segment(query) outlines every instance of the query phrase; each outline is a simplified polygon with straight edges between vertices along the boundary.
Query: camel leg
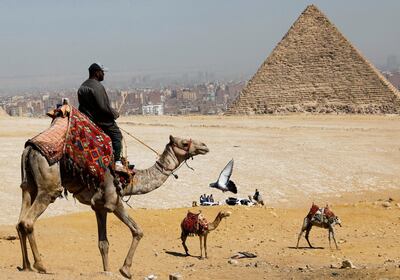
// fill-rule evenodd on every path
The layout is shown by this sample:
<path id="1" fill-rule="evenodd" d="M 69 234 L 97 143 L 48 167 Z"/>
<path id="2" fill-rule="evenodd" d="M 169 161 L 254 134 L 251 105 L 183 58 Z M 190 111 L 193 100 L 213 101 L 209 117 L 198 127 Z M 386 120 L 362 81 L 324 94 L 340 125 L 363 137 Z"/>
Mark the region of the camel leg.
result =
<path id="1" fill-rule="evenodd" d="M 203 257 L 203 236 L 201 235 L 199 235 L 200 247 L 200 255 L 199 259 L 202 259 Z"/>
<path id="2" fill-rule="evenodd" d="M 140 240 L 143 236 L 143 232 L 141 228 L 137 224 L 128 214 L 124 208 L 122 202 L 119 200 L 117 207 L 113 213 L 125 224 L 129 227 L 132 235 L 132 242 L 124 262 L 124 264 L 119 270 L 121 274 L 125 277 L 130 279 L 132 276 L 130 272 L 130 269 L 132 265 L 132 261 L 135 251 Z"/>
<path id="3" fill-rule="evenodd" d="M 330 231 L 331 234 L 335 244 L 337 250 L 339 250 L 336 240 L 335 236 L 335 232 L 333 228 L 334 227 L 330 227 L 329 231 Z"/>
<path id="4" fill-rule="evenodd" d="M 29 192 L 29 191 L 24 188 L 22 190 L 22 202 L 20 214 L 17 226 L 16 227 L 17 231 L 20 241 L 22 255 L 22 259 L 23 263 L 22 270 L 27 271 L 25 270 L 32 271 L 31 265 L 29 261 L 27 249 L 26 238 L 27 238 L 26 233 L 23 228 L 20 225 L 22 219 L 26 214 L 27 211 L 31 205 L 31 196 Z"/>
<path id="5" fill-rule="evenodd" d="M 300 232 L 298 236 L 298 240 L 297 243 L 296 248 L 298 248 L 300 239 L 301 239 L 302 234 L 303 234 L 306 229 L 308 225 L 308 221 L 307 218 L 304 218 L 302 227 Z"/>
<path id="6" fill-rule="evenodd" d="M 27 238 L 26 233 L 23 228 L 21 222 L 22 218 L 26 215 L 26 213 L 31 206 L 32 202 L 31 191 L 34 185 L 30 176 L 29 178 L 26 171 L 26 167 L 28 156 L 32 148 L 26 148 L 23 152 L 21 159 L 21 177 L 22 181 L 20 186 L 22 193 L 22 200 L 20 213 L 17 225 L 16 227 L 20 242 L 22 255 L 23 265 L 22 270 L 26 271 L 27 270 L 32 271 L 31 265 L 29 261 L 27 249 L 26 238 Z"/>
<path id="7" fill-rule="evenodd" d="M 109 243 L 107 237 L 107 212 L 103 210 L 103 211 L 100 210 L 95 212 L 96 214 L 97 223 L 98 229 L 98 245 L 100 253 L 101 253 L 103 265 L 103 270 L 105 271 L 109 271 L 108 251 L 109 247 Z"/>
<path id="8" fill-rule="evenodd" d="M 209 235 L 205 234 L 204 237 L 204 246 L 205 254 L 205 258 L 208 258 L 207 253 L 207 236 Z"/>
<path id="9" fill-rule="evenodd" d="M 105 176 L 104 185 L 104 195 L 105 201 L 104 208 L 108 210 L 106 211 L 112 212 L 114 211 L 118 203 L 119 198 L 117 192 L 116 188 L 113 181 L 114 179 L 109 170 L 107 172 L 107 176 Z"/>
<path id="10" fill-rule="evenodd" d="M 182 244 L 184 248 L 186 255 L 189 256 L 190 254 L 188 252 L 188 247 L 186 245 L 186 240 L 188 236 L 189 235 L 185 234 L 182 230 L 181 236 Z"/>
<path id="11" fill-rule="evenodd" d="M 307 227 L 305 235 L 305 238 L 308 243 L 310 248 L 314 248 L 313 247 L 310 242 L 309 239 L 309 234 L 311 230 L 312 226 L 313 225 L 311 225 Z"/>
<path id="12" fill-rule="evenodd" d="M 298 236 L 298 239 L 296 247 L 297 249 L 299 245 L 299 242 L 303 233 L 304 233 L 305 229 L 304 230 L 303 226 Z"/>
<path id="13" fill-rule="evenodd" d="M 38 270 L 38 272 L 42 273 L 46 273 L 46 270 L 42 262 L 40 254 L 38 250 L 34 234 L 34 224 L 39 217 L 46 209 L 50 203 L 54 201 L 48 194 L 39 194 L 26 214 L 24 218 L 22 218 L 19 224 L 24 230 L 27 235 L 33 255 L 35 261 L 33 267 Z"/>
<path id="14" fill-rule="evenodd" d="M 328 235 L 329 245 L 330 249 L 332 249 L 331 244 L 331 231 L 332 230 L 328 229 Z"/>

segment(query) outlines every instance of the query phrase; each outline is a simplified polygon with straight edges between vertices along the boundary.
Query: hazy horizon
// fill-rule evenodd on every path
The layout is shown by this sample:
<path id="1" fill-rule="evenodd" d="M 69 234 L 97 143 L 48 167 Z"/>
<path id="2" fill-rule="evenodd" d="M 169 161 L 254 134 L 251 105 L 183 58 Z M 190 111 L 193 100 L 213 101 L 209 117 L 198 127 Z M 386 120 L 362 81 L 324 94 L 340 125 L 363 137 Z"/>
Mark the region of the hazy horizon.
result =
<path id="1" fill-rule="evenodd" d="M 105 83 L 114 86 L 128 84 L 133 76 L 149 74 L 161 77 L 170 77 L 203 72 L 215 73 L 216 77 L 247 77 L 253 74 L 285 34 L 307 5 L 314 4 L 327 16 L 362 54 L 377 67 L 385 66 L 389 57 L 400 57 L 400 32 L 397 26 L 397 15 L 400 8 L 400 1 L 325 1 L 240 1 L 230 0 L 212 1 L 208 0 L 198 1 L 171 0 L 167 1 L 49 1 L 7 1 L 0 1 L 0 18 L 1 28 L 0 60 L 3 66 L 0 70 L 0 94 L 37 89 L 77 88 L 87 76 L 87 68 L 91 62 L 100 61 L 110 69 Z"/>

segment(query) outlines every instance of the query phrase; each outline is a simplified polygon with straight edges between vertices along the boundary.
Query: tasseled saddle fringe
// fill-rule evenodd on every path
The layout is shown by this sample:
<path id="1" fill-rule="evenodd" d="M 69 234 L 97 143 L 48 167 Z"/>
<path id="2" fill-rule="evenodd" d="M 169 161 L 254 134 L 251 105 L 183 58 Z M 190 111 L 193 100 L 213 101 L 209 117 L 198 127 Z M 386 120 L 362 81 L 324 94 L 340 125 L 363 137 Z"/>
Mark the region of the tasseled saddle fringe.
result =
<path id="1" fill-rule="evenodd" d="M 72 159 L 67 156 L 65 156 L 61 161 L 62 168 L 61 169 L 65 171 L 65 175 L 70 176 L 74 178 L 79 178 L 82 185 L 86 186 L 87 189 L 97 191 L 100 186 L 100 182 L 97 177 L 96 177 L 92 175 L 87 171 L 86 171 L 75 163 Z M 67 198 L 68 194 L 68 190 L 64 187 L 64 197 Z M 82 188 L 82 189 L 77 192 L 79 192 L 85 188 Z"/>

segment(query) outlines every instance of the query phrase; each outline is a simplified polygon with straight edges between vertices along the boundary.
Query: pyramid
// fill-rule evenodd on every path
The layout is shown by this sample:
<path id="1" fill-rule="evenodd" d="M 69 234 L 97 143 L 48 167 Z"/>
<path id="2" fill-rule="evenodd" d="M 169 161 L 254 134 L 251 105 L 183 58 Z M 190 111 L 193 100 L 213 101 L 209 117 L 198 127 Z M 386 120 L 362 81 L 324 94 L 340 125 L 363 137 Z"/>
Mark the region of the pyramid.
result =
<path id="1" fill-rule="evenodd" d="M 400 113 L 400 92 L 385 79 L 375 67 L 364 58 L 316 6 L 311 5 L 306 8 L 245 87 L 237 98 L 227 110 L 227 114 L 257 114 L 303 112 L 324 113 L 352 113 L 367 114 Z"/>

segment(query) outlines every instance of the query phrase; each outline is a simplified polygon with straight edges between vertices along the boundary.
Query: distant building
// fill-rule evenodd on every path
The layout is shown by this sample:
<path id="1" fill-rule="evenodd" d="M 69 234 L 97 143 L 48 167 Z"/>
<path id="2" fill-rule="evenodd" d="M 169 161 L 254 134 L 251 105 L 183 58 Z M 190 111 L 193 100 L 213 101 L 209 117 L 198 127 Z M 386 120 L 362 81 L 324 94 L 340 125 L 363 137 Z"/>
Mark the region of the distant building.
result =
<path id="1" fill-rule="evenodd" d="M 195 101 L 197 99 L 197 95 L 196 92 L 192 91 L 189 89 L 184 89 L 181 91 L 177 92 L 177 98 L 178 100 L 191 101 Z"/>
<path id="2" fill-rule="evenodd" d="M 142 107 L 142 111 L 143 115 L 163 115 L 164 113 L 164 108 L 163 104 L 150 104 L 148 105 L 143 105 Z"/>

